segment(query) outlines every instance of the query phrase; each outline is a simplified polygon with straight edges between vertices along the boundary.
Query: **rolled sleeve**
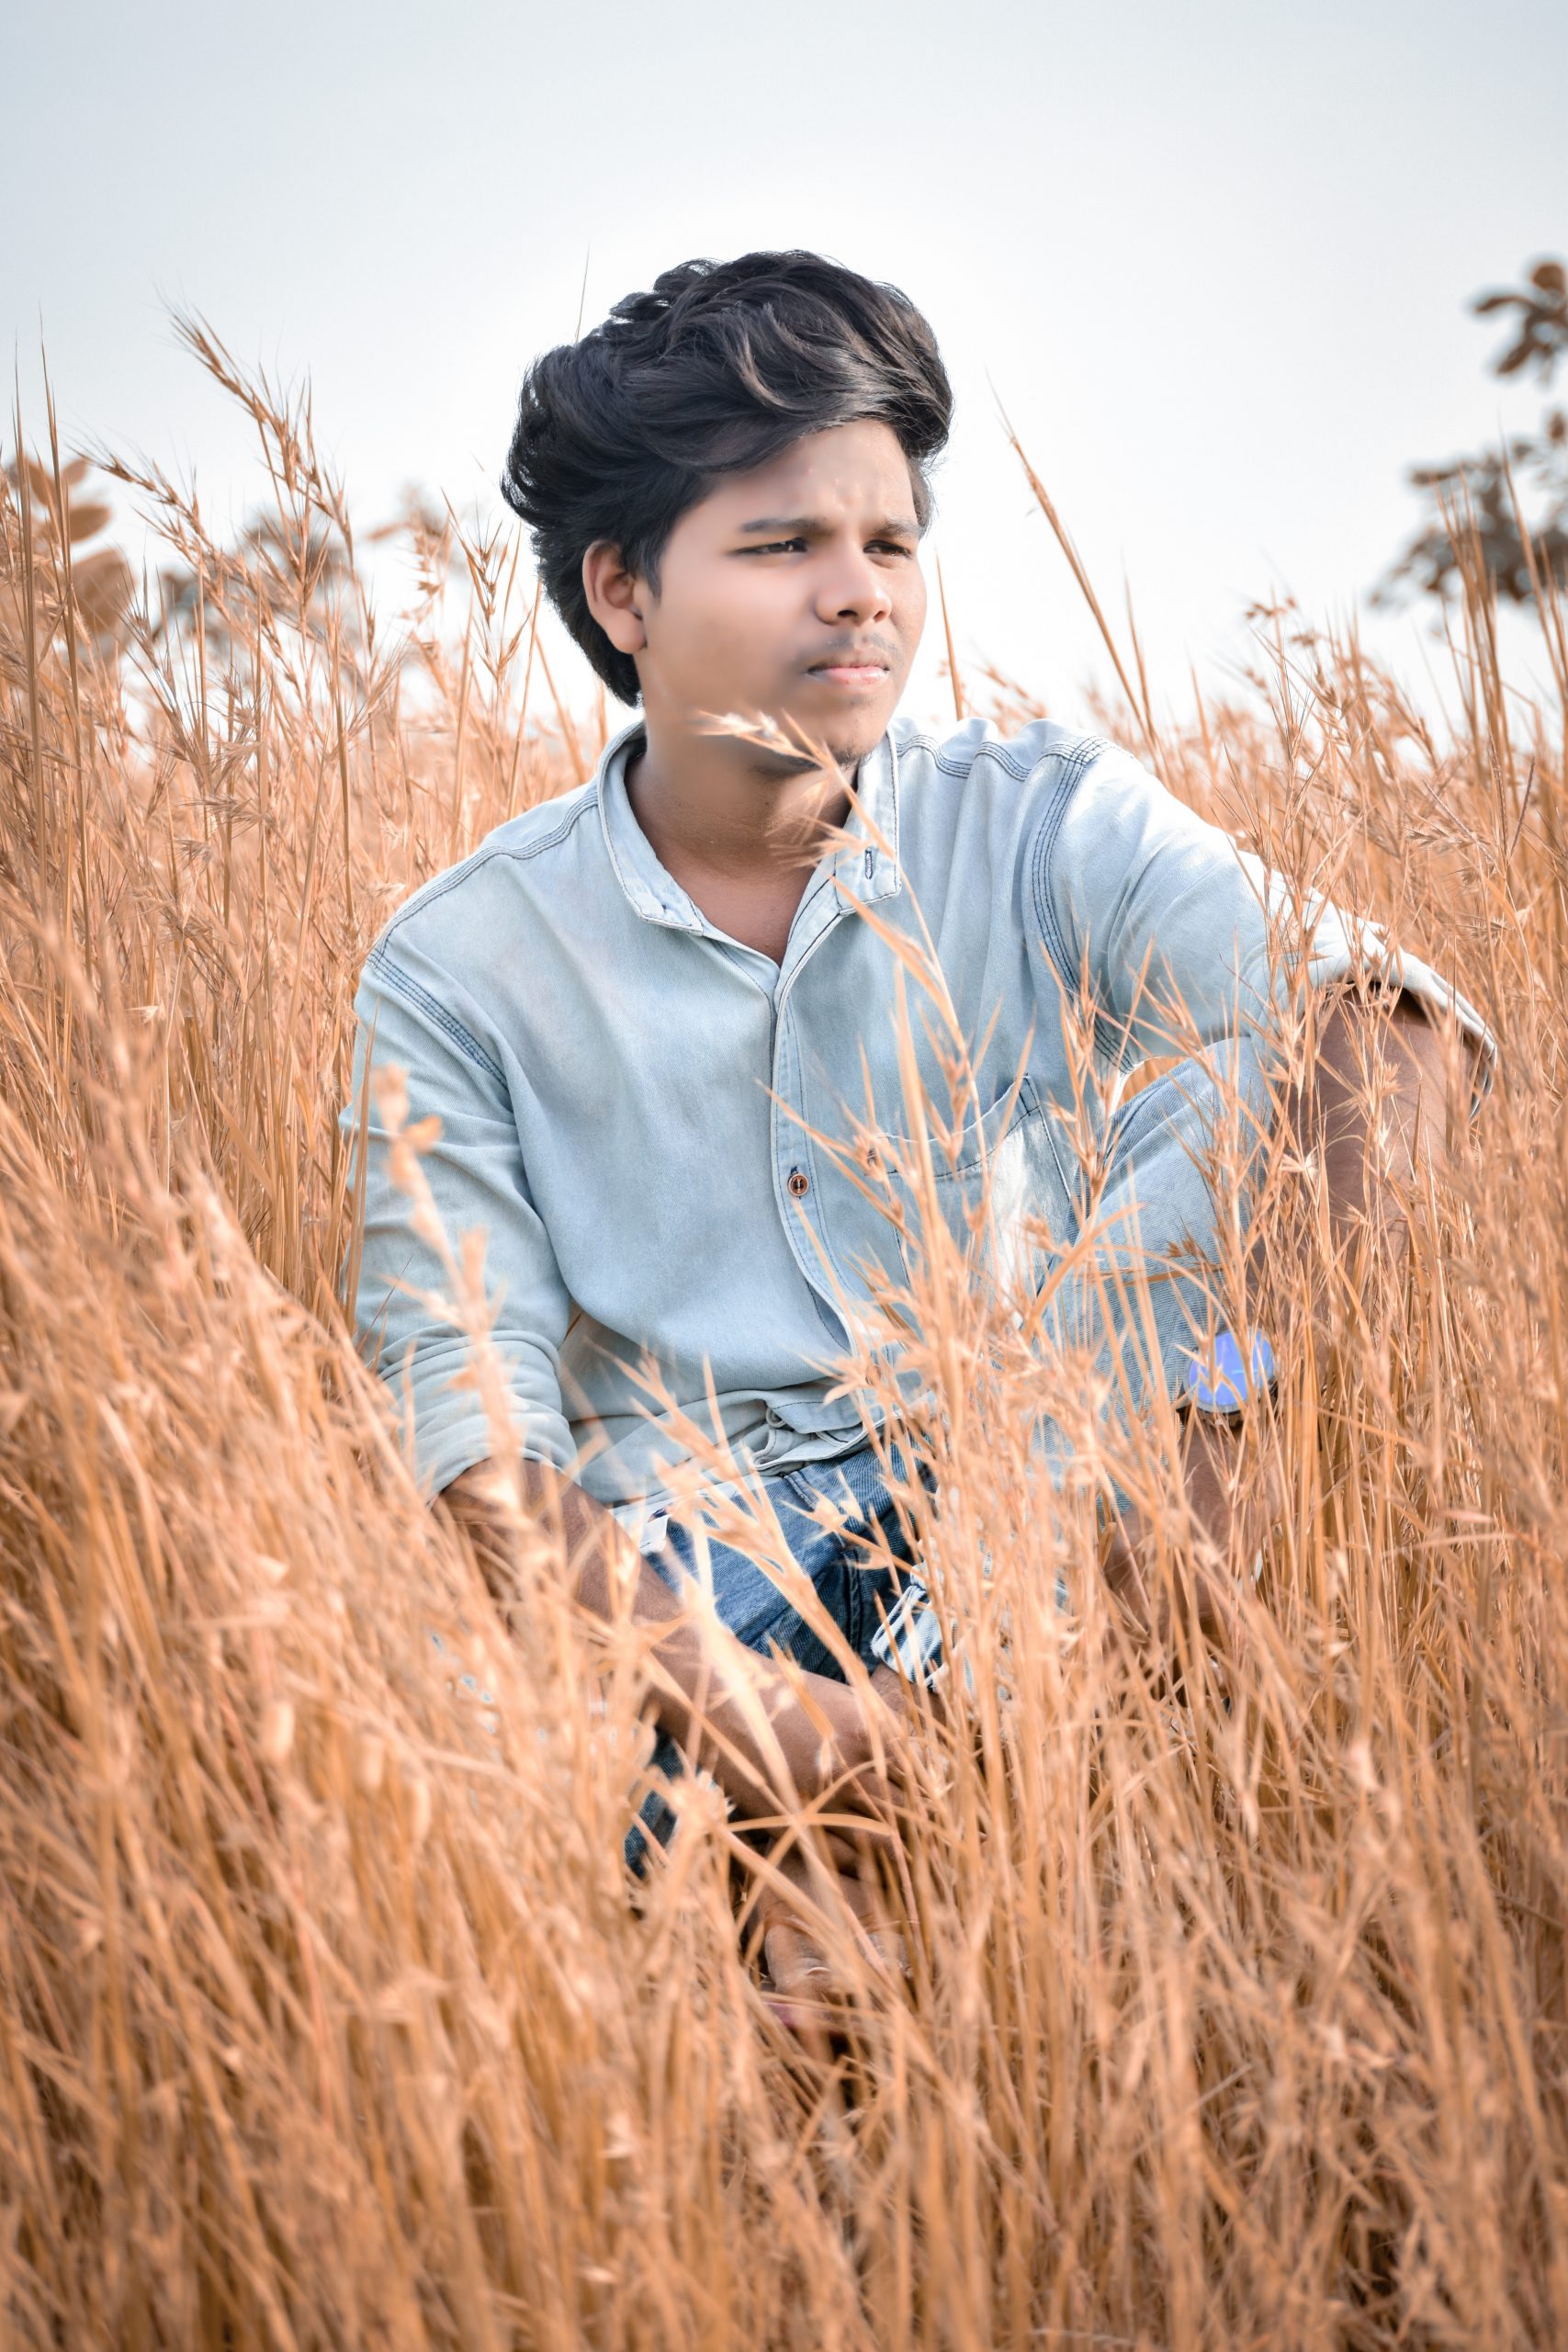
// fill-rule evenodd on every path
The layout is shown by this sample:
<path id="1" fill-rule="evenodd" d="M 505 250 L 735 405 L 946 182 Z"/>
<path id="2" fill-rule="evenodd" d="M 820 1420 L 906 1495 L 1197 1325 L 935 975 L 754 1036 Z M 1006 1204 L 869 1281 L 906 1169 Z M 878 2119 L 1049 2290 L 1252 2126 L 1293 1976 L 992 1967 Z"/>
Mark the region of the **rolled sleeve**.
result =
<path id="1" fill-rule="evenodd" d="M 416 1477 L 433 1494 L 497 1450 L 497 1434 L 477 1376 L 477 1345 L 453 1304 L 454 1273 L 442 1247 L 417 1214 L 414 1196 L 396 1181 L 392 1134 L 378 1103 L 377 1074 L 400 1072 L 406 1084 L 408 1125 L 432 1121 L 420 1138 L 419 1163 L 446 1248 L 460 1266 L 472 1236 L 483 1235 L 482 1289 L 514 1440 L 521 1453 L 569 1469 L 576 1453 L 562 1407 L 558 1353 L 572 1307 L 548 1238 L 529 1193 L 516 1125 L 504 1077 L 481 1038 L 454 1012 L 452 992 L 378 945 L 368 958 L 357 992 L 354 1091 L 339 1120 L 350 1149 L 352 1194 L 363 1193 L 364 1218 L 354 1315 L 360 1348 L 400 1402 Z"/>
<path id="2" fill-rule="evenodd" d="M 1479 1012 L 1433 967 L 1319 894 L 1292 894 L 1280 876 L 1179 801 L 1127 753 L 1099 753 L 1035 853 L 1035 908 L 1043 944 L 1064 991 L 1092 1016 L 1098 1052 L 1110 1065 L 1162 1064 L 1153 1080 L 1123 1102 L 1110 1089 L 1099 1146 L 1094 1203 L 1056 1286 L 1041 1327 L 1063 1353 L 1081 1355 L 1111 1394 L 1110 1415 L 1141 1413 L 1154 1384 L 1176 1394 L 1190 1385 L 1195 1356 L 1233 1309 L 1220 1271 L 1234 1266 L 1251 1216 L 1250 1168 L 1271 1119 L 1271 1076 L 1302 991 L 1351 981 L 1411 991 L 1439 1021 L 1451 1017 L 1473 1047 L 1472 1110 L 1490 1081 L 1495 1045 Z M 1069 1474 L 1073 1446 L 1043 1417 L 1036 1447 L 1057 1484 Z"/>
<path id="3" fill-rule="evenodd" d="M 1079 781 L 1037 865 L 1036 910 L 1045 945 L 1069 989 L 1087 984 L 1102 1042 L 1122 1059 L 1169 1056 L 1247 1032 L 1266 1042 L 1301 980 L 1316 989 L 1356 978 L 1409 990 L 1439 1018 L 1451 1016 L 1474 1049 L 1472 1109 L 1490 1082 L 1496 1046 L 1482 1016 L 1455 987 L 1418 956 L 1391 945 L 1377 924 L 1348 914 L 1317 893 L 1294 898 L 1280 876 L 1182 803 L 1126 752 L 1108 749 L 1097 756 Z"/>

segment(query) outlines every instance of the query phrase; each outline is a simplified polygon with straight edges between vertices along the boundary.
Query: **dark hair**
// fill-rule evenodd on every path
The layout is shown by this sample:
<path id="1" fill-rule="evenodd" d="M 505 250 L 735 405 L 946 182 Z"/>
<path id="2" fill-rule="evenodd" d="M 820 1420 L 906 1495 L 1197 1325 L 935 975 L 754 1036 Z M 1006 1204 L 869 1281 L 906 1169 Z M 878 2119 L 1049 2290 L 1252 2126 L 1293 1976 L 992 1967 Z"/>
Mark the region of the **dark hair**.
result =
<path id="1" fill-rule="evenodd" d="M 501 484 L 507 502 L 529 526 L 544 591 L 598 673 L 621 700 L 634 705 L 640 695 L 634 660 L 615 648 L 590 613 L 581 580 L 582 556 L 596 538 L 618 546 L 624 562 L 658 590 L 658 563 L 680 514 L 705 496 L 719 474 L 759 467 L 804 435 L 866 418 L 886 422 L 909 460 L 918 519 L 924 529 L 932 507 L 926 469 L 946 442 L 953 403 L 949 381 L 928 322 L 903 293 L 807 251 L 756 252 L 728 262 L 693 259 L 660 274 L 650 291 L 627 295 L 586 336 L 546 352 L 528 368 Z"/>

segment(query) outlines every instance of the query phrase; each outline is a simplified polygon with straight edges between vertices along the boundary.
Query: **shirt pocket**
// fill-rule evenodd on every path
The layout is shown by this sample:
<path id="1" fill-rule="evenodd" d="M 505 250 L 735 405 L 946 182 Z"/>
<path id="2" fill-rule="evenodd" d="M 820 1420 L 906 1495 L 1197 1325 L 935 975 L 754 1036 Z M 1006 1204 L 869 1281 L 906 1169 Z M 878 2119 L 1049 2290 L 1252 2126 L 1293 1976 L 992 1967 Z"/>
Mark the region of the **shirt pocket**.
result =
<path id="1" fill-rule="evenodd" d="M 1038 1288 L 1068 1229 L 1068 1194 L 1051 1130 L 1048 1102 L 1027 1073 L 987 1107 L 972 1114 L 956 1134 L 934 1132 L 931 1141 L 931 1177 L 929 1185 L 919 1169 L 918 1148 L 908 1137 L 889 1137 L 890 1192 L 901 1213 L 896 1223 L 904 1277 L 910 1280 L 930 1256 L 931 1216 L 940 1219 L 939 1232 L 961 1252 L 973 1273 L 993 1277 L 1002 1288 Z"/>

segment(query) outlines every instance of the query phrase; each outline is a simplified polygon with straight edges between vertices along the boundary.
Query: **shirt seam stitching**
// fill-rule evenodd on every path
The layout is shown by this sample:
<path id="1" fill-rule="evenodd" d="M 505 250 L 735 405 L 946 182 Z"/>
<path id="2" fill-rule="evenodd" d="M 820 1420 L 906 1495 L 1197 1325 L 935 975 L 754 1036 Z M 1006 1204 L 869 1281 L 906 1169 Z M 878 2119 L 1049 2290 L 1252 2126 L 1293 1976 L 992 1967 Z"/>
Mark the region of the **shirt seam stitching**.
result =
<path id="1" fill-rule="evenodd" d="M 977 747 L 971 760 L 963 765 L 942 757 L 939 752 L 933 752 L 933 763 L 943 772 L 957 776 L 967 775 L 982 759 L 990 759 L 1004 768 L 1018 781 L 1025 781 L 1043 762 L 1027 763 L 1015 758 L 1004 744 L 985 743 Z M 1061 754 L 1047 752 L 1042 758 L 1049 758 Z"/>
<path id="2" fill-rule="evenodd" d="M 378 944 L 378 952 L 389 944 L 399 929 L 498 857 L 525 863 L 562 842 L 597 803 L 597 789 L 594 786 L 575 808 L 568 813 L 543 839 L 525 846 L 497 844 L 479 849 L 446 877 L 435 877 L 417 899 L 393 916 Z"/>
<path id="3" fill-rule="evenodd" d="M 1082 997 L 1077 975 L 1068 968 L 1066 944 L 1056 922 L 1050 895 L 1050 873 L 1068 801 L 1090 766 L 1110 748 L 1102 739 L 1088 738 L 1072 754 L 1059 780 L 1055 796 L 1038 827 L 1032 863 L 1031 886 L 1036 922 L 1047 956 L 1075 1006 Z"/>
<path id="4" fill-rule="evenodd" d="M 437 1024 L 468 1058 L 502 1088 L 506 1085 L 503 1072 L 464 1025 L 442 1005 L 439 1000 L 394 963 L 379 944 L 371 951 L 370 962 L 377 972 Z"/>

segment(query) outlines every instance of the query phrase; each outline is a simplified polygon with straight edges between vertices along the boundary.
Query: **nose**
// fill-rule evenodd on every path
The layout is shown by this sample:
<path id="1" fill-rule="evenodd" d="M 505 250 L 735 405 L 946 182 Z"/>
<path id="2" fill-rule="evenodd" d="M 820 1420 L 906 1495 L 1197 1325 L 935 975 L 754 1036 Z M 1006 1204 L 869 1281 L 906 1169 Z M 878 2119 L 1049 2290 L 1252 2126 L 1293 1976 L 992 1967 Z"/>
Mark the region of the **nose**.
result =
<path id="1" fill-rule="evenodd" d="M 892 609 L 891 583 L 886 573 L 876 567 L 858 543 L 836 547 L 818 585 L 816 606 L 818 617 L 829 625 L 847 621 L 858 623 L 886 616 Z"/>

